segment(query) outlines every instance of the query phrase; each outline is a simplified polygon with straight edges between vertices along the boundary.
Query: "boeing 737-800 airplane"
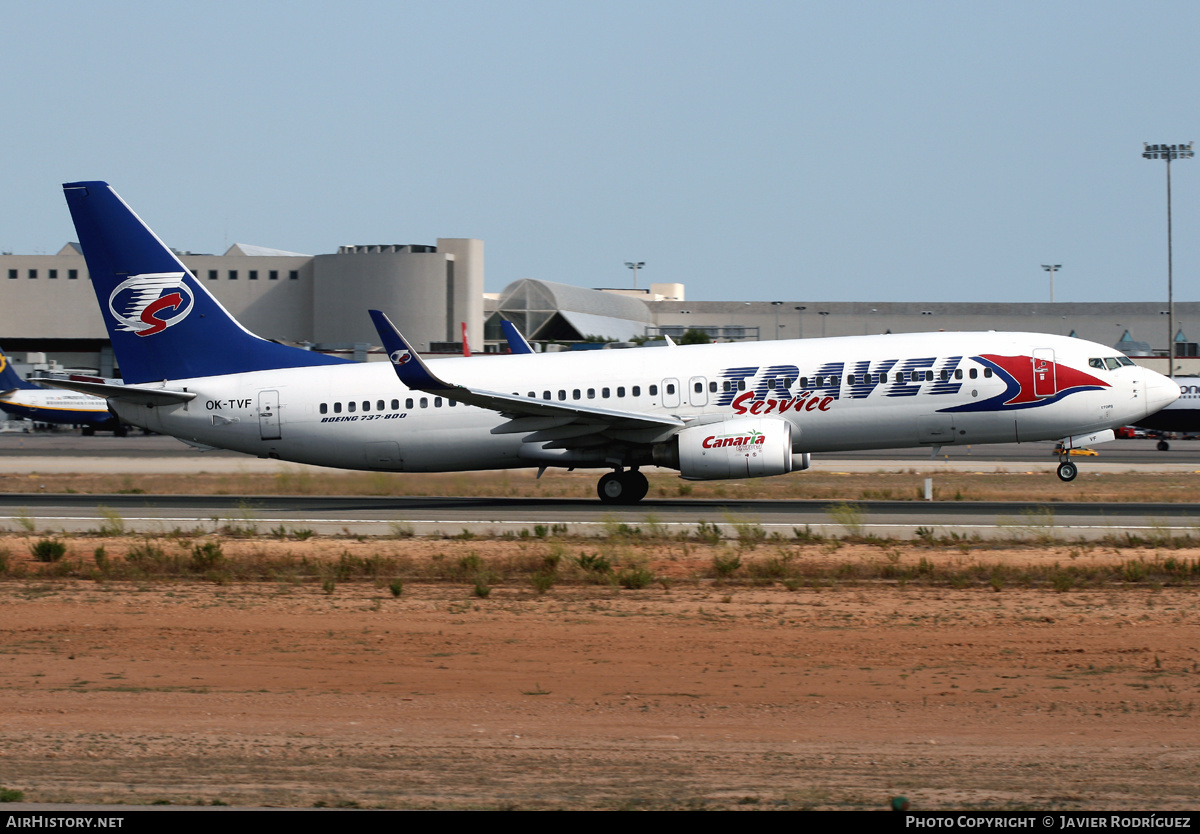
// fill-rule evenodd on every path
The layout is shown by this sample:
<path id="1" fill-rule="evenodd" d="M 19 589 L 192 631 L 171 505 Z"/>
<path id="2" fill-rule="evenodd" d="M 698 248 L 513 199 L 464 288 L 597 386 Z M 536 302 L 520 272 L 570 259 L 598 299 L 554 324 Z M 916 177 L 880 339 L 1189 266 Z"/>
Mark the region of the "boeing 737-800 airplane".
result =
<path id="1" fill-rule="evenodd" d="M 1026 333 L 926 333 L 765 342 L 423 361 L 381 311 L 370 311 L 391 363 L 356 364 L 264 340 L 243 329 L 105 182 L 80 182 L 63 186 L 125 384 L 117 385 L 60 381 L 55 385 L 105 397 L 121 420 L 198 445 L 323 466 L 391 471 L 465 471 L 535 466 L 612 469 L 599 480 L 598 493 L 604 502 L 635 503 L 648 491 L 641 466 L 673 467 L 686 479 L 727 479 L 783 474 L 808 468 L 812 452 L 1064 439 L 1066 445 L 1112 439 L 1112 429 L 1146 417 L 1180 396 L 1175 382 L 1138 366 L 1111 348 L 1073 338 Z M 1078 471 L 1065 454 L 1058 475 L 1069 482 Z"/>

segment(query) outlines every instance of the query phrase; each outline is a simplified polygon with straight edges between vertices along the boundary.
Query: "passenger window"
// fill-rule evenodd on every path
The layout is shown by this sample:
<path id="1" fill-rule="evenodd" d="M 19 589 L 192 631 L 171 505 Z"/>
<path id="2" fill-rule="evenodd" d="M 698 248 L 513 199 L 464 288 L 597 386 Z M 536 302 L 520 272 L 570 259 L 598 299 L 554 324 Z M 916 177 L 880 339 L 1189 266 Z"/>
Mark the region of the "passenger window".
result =
<path id="1" fill-rule="evenodd" d="M 428 406 L 428 399 L 423 397 L 424 398 L 420 398 L 420 407 L 423 408 L 427 408 Z"/>
<path id="2" fill-rule="evenodd" d="M 640 386 L 633 386 L 631 390 L 631 395 L 635 397 L 640 396 L 641 392 Z"/>
<path id="3" fill-rule="evenodd" d="M 610 388 L 604 387 L 601 392 L 602 398 L 610 398 Z"/>
<path id="4" fill-rule="evenodd" d="M 349 402 L 347 405 L 348 412 L 353 413 L 356 411 L 356 402 Z"/>
<path id="5" fill-rule="evenodd" d="M 975 368 L 971 368 L 969 371 L 969 375 L 971 379 L 976 379 L 978 375 L 978 370 Z"/>
<path id="6" fill-rule="evenodd" d="M 775 379 L 772 378 L 767 380 L 767 389 L 773 391 L 775 388 Z M 699 392 L 699 388 L 697 388 L 697 392 Z"/>
<path id="7" fill-rule="evenodd" d="M 623 398 L 625 395 L 625 388 L 622 386 L 618 386 L 616 394 L 618 398 Z"/>
<path id="8" fill-rule="evenodd" d="M 940 373 L 940 380 L 945 381 L 949 379 L 949 370 L 942 370 Z"/>
<path id="9" fill-rule="evenodd" d="M 709 393 L 713 393 L 717 392 L 717 384 L 714 380 L 709 383 Z M 655 392 L 651 391 L 652 395 Z"/>
<path id="10" fill-rule="evenodd" d="M 560 389 L 558 392 L 558 398 L 561 402 L 566 400 L 566 393 L 565 389 Z"/>
<path id="11" fill-rule="evenodd" d="M 596 394 L 595 389 L 589 388 L 587 391 L 587 399 L 594 399 Z"/>
<path id="12" fill-rule="evenodd" d="M 449 407 L 456 407 L 457 403 L 458 402 L 452 399 L 447 399 L 447 403 Z"/>
<path id="13" fill-rule="evenodd" d="M 581 389 L 573 389 L 572 396 L 573 400 L 577 400 L 581 399 Z"/>
<path id="14" fill-rule="evenodd" d="M 887 374 L 888 373 L 884 372 L 879 374 L 879 380 L 880 384 L 887 384 Z"/>
<path id="15" fill-rule="evenodd" d="M 552 399 L 551 392 L 547 390 L 543 392 L 543 399 L 546 400 L 550 400 Z"/>
<path id="16" fill-rule="evenodd" d="M 321 402 L 319 410 L 322 415 L 328 413 L 328 404 Z"/>
<path id="17" fill-rule="evenodd" d="M 369 401 L 362 401 L 362 409 L 364 412 L 368 412 L 371 410 Z"/>
<path id="18" fill-rule="evenodd" d="M 808 379 L 804 377 L 800 377 L 799 382 L 800 388 L 808 388 Z"/>
<path id="19" fill-rule="evenodd" d="M 746 381 L 743 379 L 737 381 L 738 391 L 742 391 L 746 390 Z"/>
<path id="20" fill-rule="evenodd" d="M 649 396 L 658 396 L 658 389 L 657 385 L 651 385 L 648 390 Z"/>
<path id="21" fill-rule="evenodd" d="M 730 381 L 726 380 L 722 382 L 722 392 L 729 392 L 731 389 L 731 385 Z"/>
<path id="22" fill-rule="evenodd" d="M 442 405 L 442 398 L 438 397 L 434 397 L 434 406 L 437 407 L 441 407 Z"/>
<path id="23" fill-rule="evenodd" d="M 414 400 L 411 398 L 406 398 L 406 408 L 411 410 L 414 406 Z"/>
<path id="24" fill-rule="evenodd" d="M 380 411 L 384 411 L 386 405 L 384 400 L 378 400 L 376 406 L 376 410 Z"/>
<path id="25" fill-rule="evenodd" d="M 984 368 L 984 378 L 991 378 L 993 375 L 992 368 Z"/>
<path id="26" fill-rule="evenodd" d="M 963 373 L 962 369 L 955 369 L 954 374 L 955 379 L 961 380 L 963 377 Z"/>
<path id="27" fill-rule="evenodd" d="M 666 387 L 666 393 L 669 395 L 674 395 L 676 391 L 674 383 L 668 383 Z"/>
<path id="28" fill-rule="evenodd" d="M 339 402 L 334 403 L 334 413 L 339 415 L 342 411 L 342 404 Z"/>
<path id="29" fill-rule="evenodd" d="M 704 388 L 703 383 L 698 381 L 694 383 L 694 392 L 698 394 L 703 392 Z"/>

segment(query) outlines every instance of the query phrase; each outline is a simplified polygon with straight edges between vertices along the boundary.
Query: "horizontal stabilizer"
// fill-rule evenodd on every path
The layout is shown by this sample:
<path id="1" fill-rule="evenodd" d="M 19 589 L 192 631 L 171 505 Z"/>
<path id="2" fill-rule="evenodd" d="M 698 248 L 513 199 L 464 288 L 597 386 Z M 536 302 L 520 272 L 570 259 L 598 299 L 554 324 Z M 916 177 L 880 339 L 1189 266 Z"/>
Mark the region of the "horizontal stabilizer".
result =
<path id="1" fill-rule="evenodd" d="M 44 384 L 57 388 L 66 389 L 107 399 L 113 399 L 139 405 L 159 406 L 186 402 L 196 398 L 196 393 L 174 390 L 145 388 L 141 387 L 60 379 L 43 379 Z"/>

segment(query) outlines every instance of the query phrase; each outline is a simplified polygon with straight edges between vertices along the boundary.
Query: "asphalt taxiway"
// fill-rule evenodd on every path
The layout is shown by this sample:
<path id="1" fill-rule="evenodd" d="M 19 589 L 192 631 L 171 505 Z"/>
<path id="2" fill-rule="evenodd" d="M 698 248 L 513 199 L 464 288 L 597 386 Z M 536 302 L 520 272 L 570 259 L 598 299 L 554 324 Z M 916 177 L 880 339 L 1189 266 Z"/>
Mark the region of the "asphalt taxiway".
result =
<path id="1" fill-rule="evenodd" d="M 838 501 L 647 500 L 628 508 L 582 499 L 499 498 L 73 495 L 29 493 L 0 495 L 0 527 L 16 530 L 82 532 L 99 529 L 118 515 L 127 530 L 150 533 L 231 527 L 268 530 L 309 529 L 321 534 L 390 535 L 447 535 L 533 532 L 537 526 L 562 525 L 574 534 L 609 535 L 622 525 L 671 532 L 694 529 L 701 521 L 721 526 L 726 535 L 736 536 L 738 525 L 752 524 L 789 539 L 805 529 L 822 534 L 862 533 L 910 539 L 920 527 L 948 534 L 986 537 L 1097 538 L 1128 533 L 1143 536 L 1194 534 L 1200 526 L 1200 503 L 855 502 L 850 512 Z M 113 472 L 125 473 L 274 472 L 306 469 L 300 465 L 224 452 L 199 453 L 169 437 L 90 437 L 64 433 L 48 435 L 0 435 L 0 473 Z M 933 460 L 926 449 L 840 453 L 814 459 L 814 470 L 843 472 L 912 471 L 930 474 L 949 471 L 1051 472 L 1057 464 L 1049 443 L 946 448 Z M 1122 440 L 1103 445 L 1100 457 L 1079 459 L 1082 471 L 1147 471 L 1200 473 L 1200 442 L 1175 441 L 1170 452 L 1157 452 L 1154 440 Z"/>

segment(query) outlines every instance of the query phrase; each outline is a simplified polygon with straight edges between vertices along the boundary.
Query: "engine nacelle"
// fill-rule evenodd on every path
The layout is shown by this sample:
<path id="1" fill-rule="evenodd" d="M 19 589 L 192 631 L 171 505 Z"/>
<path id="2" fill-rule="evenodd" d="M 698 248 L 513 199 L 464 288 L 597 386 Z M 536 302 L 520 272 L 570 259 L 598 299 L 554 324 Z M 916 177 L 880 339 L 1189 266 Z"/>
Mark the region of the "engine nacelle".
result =
<path id="1" fill-rule="evenodd" d="M 678 466 L 682 477 L 689 480 L 708 480 L 770 476 L 788 473 L 793 470 L 791 423 L 780 419 L 749 417 L 707 424 L 685 429 L 677 434 Z"/>

